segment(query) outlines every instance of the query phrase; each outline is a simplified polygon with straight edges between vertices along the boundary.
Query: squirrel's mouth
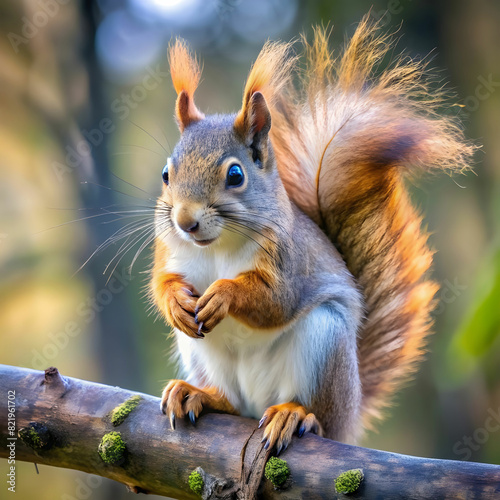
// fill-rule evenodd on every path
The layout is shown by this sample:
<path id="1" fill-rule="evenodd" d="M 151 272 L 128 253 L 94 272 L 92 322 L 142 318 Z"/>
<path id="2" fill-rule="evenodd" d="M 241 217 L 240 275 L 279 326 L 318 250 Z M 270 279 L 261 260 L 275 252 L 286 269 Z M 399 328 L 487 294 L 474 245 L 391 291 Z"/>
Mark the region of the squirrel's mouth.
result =
<path id="1" fill-rule="evenodd" d="M 216 241 L 217 238 L 203 240 L 199 240 L 195 238 L 193 238 L 193 240 L 194 244 L 201 247 L 205 247 L 208 246 L 215 241 Z"/>

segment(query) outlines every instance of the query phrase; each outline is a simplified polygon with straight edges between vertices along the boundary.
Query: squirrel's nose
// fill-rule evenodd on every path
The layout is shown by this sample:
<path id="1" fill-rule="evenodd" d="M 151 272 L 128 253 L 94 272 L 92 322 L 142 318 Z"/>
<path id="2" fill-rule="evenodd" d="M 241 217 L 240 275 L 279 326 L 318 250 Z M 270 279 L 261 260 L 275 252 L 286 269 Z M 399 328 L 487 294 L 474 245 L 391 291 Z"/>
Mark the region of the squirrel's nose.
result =
<path id="1" fill-rule="evenodd" d="M 178 205 L 175 209 L 174 215 L 177 226 L 185 233 L 196 233 L 199 229 L 200 225 L 199 222 L 203 215 L 203 207 L 192 202 L 188 203 L 189 204 L 184 203 Z"/>
<path id="2" fill-rule="evenodd" d="M 185 217 L 178 217 L 177 219 L 177 223 L 180 228 L 185 232 L 190 233 L 195 233 L 199 228 L 199 222 L 189 217 L 183 216 Z"/>
<path id="3" fill-rule="evenodd" d="M 190 222 L 186 224 L 179 224 L 179 225 L 183 231 L 190 233 L 193 233 L 197 231 L 199 227 L 199 223 L 197 222 L 191 223 L 193 222 Z"/>

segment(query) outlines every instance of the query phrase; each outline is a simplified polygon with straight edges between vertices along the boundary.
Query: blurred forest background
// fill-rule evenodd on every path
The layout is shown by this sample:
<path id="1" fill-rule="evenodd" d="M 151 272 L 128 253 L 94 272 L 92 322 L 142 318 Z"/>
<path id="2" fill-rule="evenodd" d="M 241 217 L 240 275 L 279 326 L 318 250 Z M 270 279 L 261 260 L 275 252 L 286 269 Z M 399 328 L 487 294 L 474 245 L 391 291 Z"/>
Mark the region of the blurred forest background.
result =
<path id="1" fill-rule="evenodd" d="M 294 39 L 302 30 L 309 34 L 313 23 L 333 24 L 332 46 L 339 47 L 368 9 L 390 31 L 398 31 L 397 52 L 405 50 L 416 58 L 431 54 L 433 66 L 455 96 L 448 111 L 461 114 L 468 137 L 483 147 L 475 156 L 474 172 L 460 178 L 432 178 L 411 189 L 431 232 L 435 256 L 434 277 L 441 285 L 435 331 L 429 346 L 429 353 L 414 382 L 399 395 L 396 406 L 377 434 L 368 435 L 362 445 L 412 455 L 500 463 L 500 2 L 494 0 L 363 0 L 358 2 L 287 0 L 35 0 L 8 0 L 0 4 L 0 272 L 0 363 L 39 369 L 55 364 L 63 374 L 159 395 L 164 382 L 176 373 L 169 359 L 168 326 L 151 316 L 143 293 L 151 260 L 151 247 L 144 248 L 130 272 L 129 268 L 140 242 L 120 260 L 120 243 L 99 253 L 75 274 L 96 248 L 121 227 L 148 214 L 161 187 L 161 170 L 179 134 L 172 118 L 175 96 L 168 73 L 166 50 L 172 36 L 184 36 L 204 61 L 203 80 L 197 94 L 197 104 L 205 113 L 237 111 L 245 77 L 265 39 Z M 39 476 L 32 464 L 17 464 L 17 499 L 126 498 L 125 486 L 76 472 L 40 466 Z M 132 219 L 115 213 L 122 210 L 137 210 Z M 0 461 L 0 470 L 7 472 L 6 460 Z"/>

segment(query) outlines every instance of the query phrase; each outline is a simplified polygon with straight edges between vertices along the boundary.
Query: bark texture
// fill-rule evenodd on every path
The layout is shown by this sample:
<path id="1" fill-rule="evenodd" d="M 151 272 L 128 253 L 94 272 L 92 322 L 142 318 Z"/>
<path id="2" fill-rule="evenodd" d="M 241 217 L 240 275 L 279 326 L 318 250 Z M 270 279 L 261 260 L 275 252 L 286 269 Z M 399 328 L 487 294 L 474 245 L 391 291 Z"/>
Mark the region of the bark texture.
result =
<path id="1" fill-rule="evenodd" d="M 500 466 L 484 464 L 412 457 L 347 445 L 310 435 L 294 439 L 290 447 L 279 457 L 287 461 L 292 475 L 284 490 L 275 490 L 270 481 L 263 479 L 264 467 L 270 455 L 261 445 L 262 431 L 254 420 L 222 414 L 203 414 L 194 428 L 188 421 L 177 423 L 175 432 L 171 430 L 168 419 L 160 412 L 160 399 L 141 393 L 138 405 L 135 398 L 129 413 L 122 407 L 118 426 L 112 424 L 112 411 L 138 393 L 117 388 L 61 376 L 55 367 L 42 372 L 15 367 L 0 365 L 0 387 L 3 401 L 0 416 L 0 458 L 9 456 L 8 444 L 15 442 L 16 459 L 79 470 L 113 479 L 125 484 L 134 492 L 151 493 L 183 499 L 200 498 L 189 488 L 188 477 L 198 466 L 206 477 L 203 498 L 249 499 L 254 498 L 323 499 L 344 497 L 335 491 L 334 479 L 346 470 L 363 469 L 364 478 L 359 489 L 349 497 L 362 499 L 385 498 L 439 499 L 443 498 L 500 499 Z M 103 436 L 111 432 L 119 432 L 126 448 L 114 463 L 105 463 L 98 451 Z M 15 436 L 9 434 L 7 391 L 15 391 Z"/>

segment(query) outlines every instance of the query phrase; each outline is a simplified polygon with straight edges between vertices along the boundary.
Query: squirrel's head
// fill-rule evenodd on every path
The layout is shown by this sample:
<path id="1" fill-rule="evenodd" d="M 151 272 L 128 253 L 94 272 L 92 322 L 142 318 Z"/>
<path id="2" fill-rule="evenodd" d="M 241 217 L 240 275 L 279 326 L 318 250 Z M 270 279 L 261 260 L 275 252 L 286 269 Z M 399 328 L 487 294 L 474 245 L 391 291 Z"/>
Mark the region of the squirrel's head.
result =
<path id="1" fill-rule="evenodd" d="M 170 49 L 170 64 L 173 81 L 178 95 L 176 103 L 176 117 L 181 136 L 162 172 L 163 190 L 158 202 L 156 217 L 157 236 L 176 237 L 200 247 L 222 242 L 248 239 L 255 240 L 273 227 L 269 217 L 280 183 L 269 138 L 271 115 L 263 94 L 257 90 L 245 91 L 242 108 L 237 114 L 205 116 L 195 105 L 193 95 L 200 77 L 200 68 L 182 41 L 177 41 Z"/>

